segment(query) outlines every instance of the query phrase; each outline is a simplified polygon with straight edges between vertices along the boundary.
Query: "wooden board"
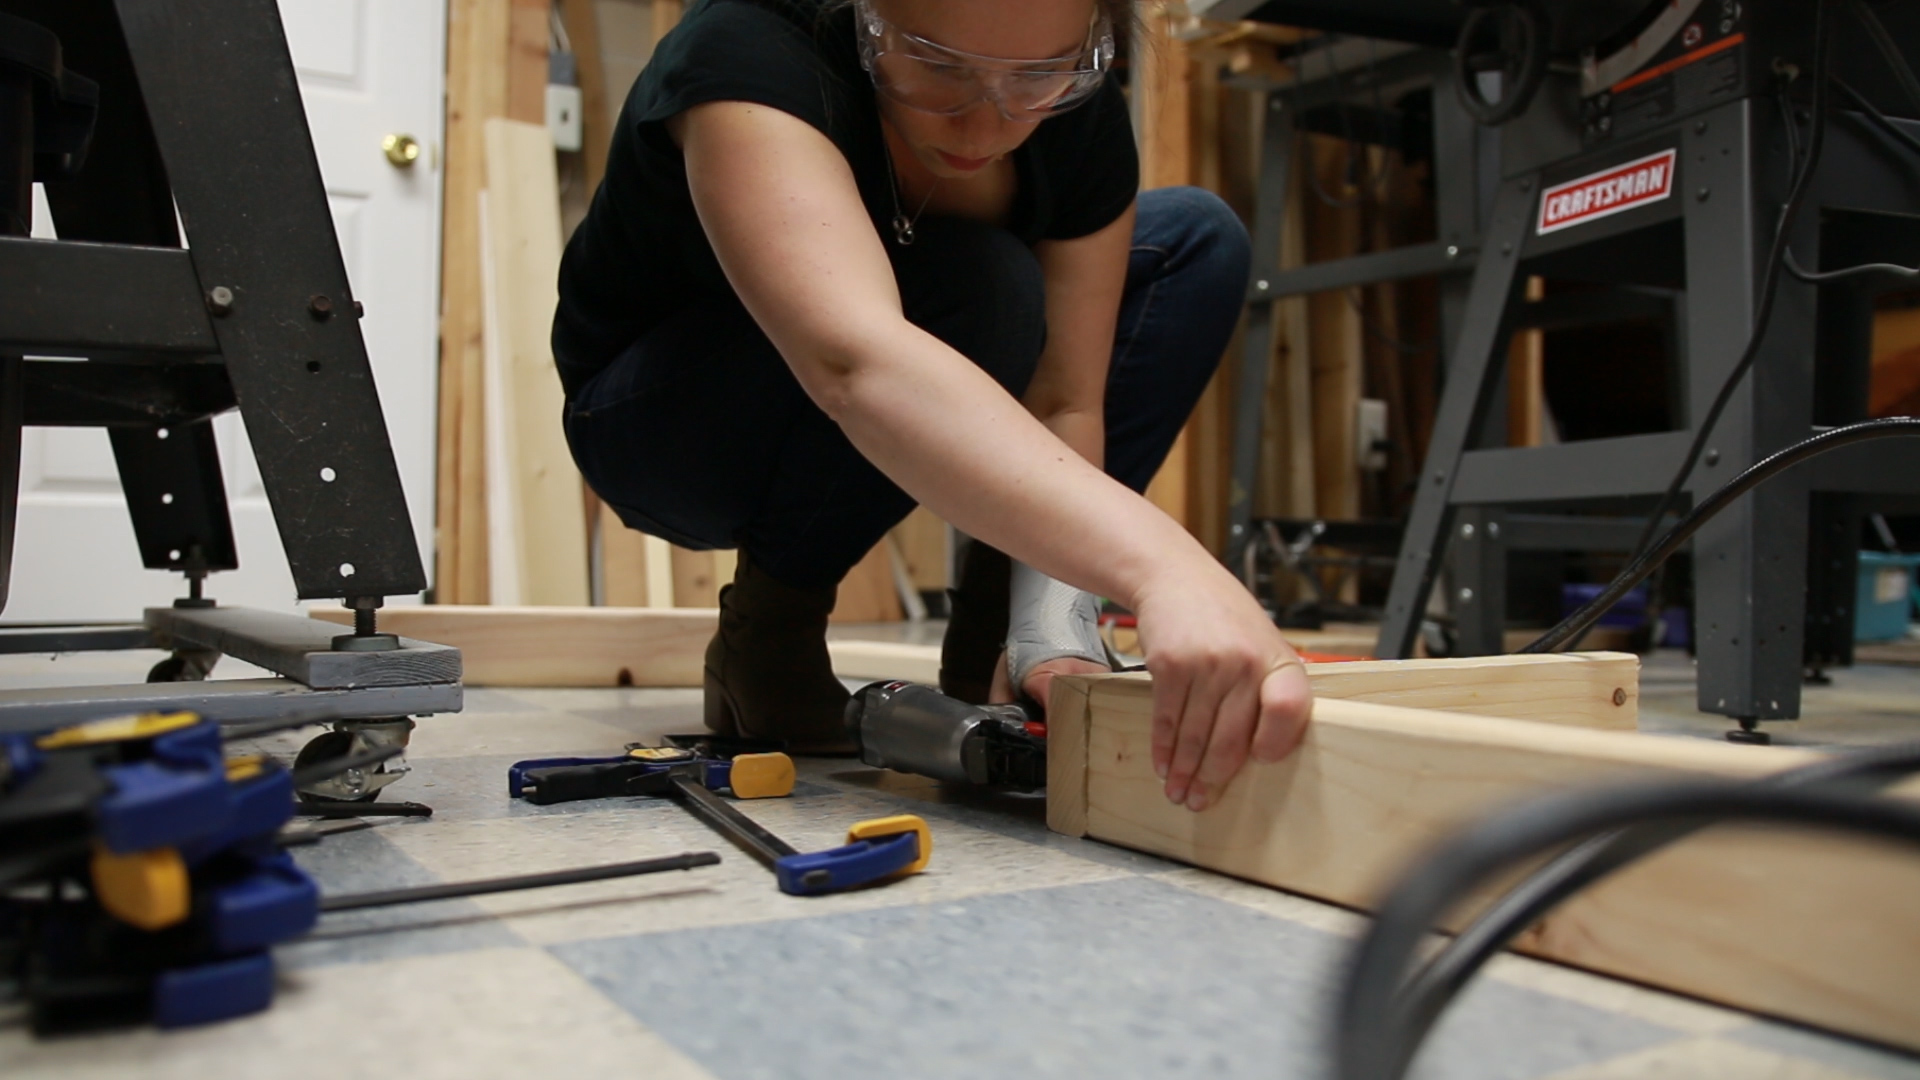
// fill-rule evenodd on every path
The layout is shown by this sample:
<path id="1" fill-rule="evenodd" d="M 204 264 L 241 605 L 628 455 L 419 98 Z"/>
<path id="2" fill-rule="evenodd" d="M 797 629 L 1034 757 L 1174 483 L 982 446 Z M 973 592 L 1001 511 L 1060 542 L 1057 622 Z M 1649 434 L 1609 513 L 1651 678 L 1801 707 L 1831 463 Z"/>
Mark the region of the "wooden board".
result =
<path id="1" fill-rule="evenodd" d="M 1263 475 L 1273 475 L 1276 489 L 1267 505 L 1277 517 L 1310 518 L 1317 514 L 1312 384 L 1312 359 L 1307 296 L 1295 296 L 1274 302 L 1273 311 L 1277 357 L 1265 413 L 1262 448 Z M 1288 184 L 1281 234 L 1279 265 L 1282 270 L 1296 269 L 1305 264 L 1303 155 L 1293 154 L 1290 160 L 1294 173 Z"/>
<path id="2" fill-rule="evenodd" d="M 1314 696 L 1521 719 L 1595 729 L 1633 731 L 1637 723 L 1639 659 L 1629 653 L 1588 653 L 1530 657 L 1513 656 L 1308 664 Z M 936 685 L 940 663 L 940 645 L 860 640 L 829 641 L 835 673 L 846 678 L 897 679 Z"/>
<path id="3" fill-rule="evenodd" d="M 1308 298 L 1311 396 L 1312 400 L 1316 515 L 1349 521 L 1361 515 L 1361 493 L 1355 431 L 1364 370 L 1363 328 L 1350 289 L 1315 294 Z M 1358 205 L 1330 207 L 1315 201 L 1306 217 L 1306 246 L 1310 263 L 1350 255 L 1362 250 L 1362 215 Z M 1321 190 L 1340 200 L 1356 197 L 1345 182 L 1349 148 L 1324 135 L 1304 139 L 1308 152 L 1302 168 L 1316 170 Z"/>
<path id="4" fill-rule="evenodd" d="M 703 652 L 717 627 L 717 611 L 711 608 L 658 609 L 641 607 L 532 607 L 432 605 L 384 608 L 379 621 L 380 630 L 462 650 L 466 684 L 480 686 L 561 687 L 635 686 L 648 687 L 700 687 Z M 829 641 L 836 674 L 849 678 L 904 679 L 932 684 L 938 680 L 939 646 L 892 642 Z M 344 609 L 316 609 L 312 618 L 351 627 L 352 613 Z"/>
<path id="5" fill-rule="evenodd" d="M 551 136 L 545 126 L 496 117 L 486 122 L 487 182 L 485 231 L 492 288 L 487 289 L 486 349 L 504 395 L 487 413 L 500 419 L 500 429 L 487 434 L 506 475 L 491 476 L 488 488 L 494 521 L 506 523 L 489 534 L 511 545 L 508 551 L 495 550 L 493 584 L 510 583 L 508 594 L 492 597 L 498 603 L 584 605 L 588 598 L 587 542 L 581 502 L 582 486 L 561 426 L 562 391 L 555 371 L 550 342 L 560 256 L 559 202 Z"/>
<path id="6" fill-rule="evenodd" d="M 483 325 L 479 195 L 486 177 L 484 123 L 497 116 L 539 124 L 544 118 L 548 0 L 449 0 L 442 248 L 440 356 L 434 595 L 442 602 L 483 603 L 488 600 L 489 580 L 485 455 Z"/>
<path id="7" fill-rule="evenodd" d="M 904 569 L 914 587 L 921 591 L 941 591 L 949 587 L 950 540 L 948 524 L 923 506 L 917 508 L 889 533 L 898 543 L 905 565 Z"/>
<path id="8" fill-rule="evenodd" d="M 1508 437 L 1510 447 L 1533 447 L 1541 445 L 1544 439 L 1546 416 L 1544 392 L 1544 331 L 1534 328 L 1516 331 L 1510 340 L 1508 364 Z M 1527 279 L 1525 296 L 1528 301 L 1539 301 L 1545 297 L 1544 278 L 1532 276 Z"/>
<path id="9" fill-rule="evenodd" d="M 384 608 L 379 621 L 380 630 L 460 649 L 467 685 L 537 687 L 700 687 L 704 652 L 718 625 L 715 609 L 659 609 L 592 607 L 427 606 Z M 314 618 L 351 625 L 351 612 L 342 609 L 314 609 Z"/>
<path id="10" fill-rule="evenodd" d="M 1628 732 L 1637 730 L 1639 658 L 1631 653 L 1584 653 L 1572 654 L 1366 661 L 1308 664 L 1315 698 L 1331 698 Z"/>
<path id="11" fill-rule="evenodd" d="M 1412 858 L 1457 826 L 1522 797 L 1589 784 L 1694 774 L 1750 779 L 1817 759 L 1808 751 L 1602 731 L 1335 699 L 1320 699 L 1302 746 L 1283 763 L 1249 763 L 1217 805 L 1198 815 L 1167 803 L 1150 765 L 1151 683 L 1144 675 L 1057 679 L 1049 720 L 1049 825 L 1058 831 L 1096 838 L 1344 905 L 1364 908 L 1376 901 Z M 1920 861 L 1909 852 L 1824 835 L 1722 829 L 1691 839 L 1624 871 L 1552 913 L 1518 944 L 1526 952 L 1580 967 L 1880 1041 L 1920 1048 L 1920 997 L 1913 993 L 1913 973 L 1920 968 L 1920 921 L 1911 916 L 1912 897 L 1920 894 Z"/>
<path id="12" fill-rule="evenodd" d="M 940 665 L 940 645 L 860 640 L 829 640 L 828 647 L 835 675 L 849 679 L 903 680 L 931 685 L 938 685 Z"/>
<path id="13" fill-rule="evenodd" d="M 507 96 L 505 117 L 529 123 L 544 123 L 546 113 L 545 90 L 550 76 L 549 57 L 551 38 L 550 22 L 553 0 L 510 0 L 507 66 Z"/>
<path id="14" fill-rule="evenodd" d="M 670 562 L 672 574 L 672 607 L 714 607 L 718 605 L 719 589 L 733 580 L 737 562 L 737 552 L 730 550 L 695 551 L 671 546 Z"/>
<path id="15" fill-rule="evenodd" d="M 600 545 L 602 590 L 601 603 L 610 607 L 648 607 L 649 596 L 646 563 L 647 538 L 643 534 L 627 528 L 610 508 L 602 504 L 596 524 Z"/>
<path id="16" fill-rule="evenodd" d="M 829 621 L 835 623 L 897 622 L 905 617 L 892 569 L 889 546 L 884 539 L 848 573 L 839 586 L 837 602 Z"/>
<path id="17" fill-rule="evenodd" d="M 671 562 L 672 546 L 665 540 L 655 536 L 642 534 L 642 542 L 645 555 L 644 569 L 646 576 L 647 599 L 645 605 L 656 610 L 675 607 L 673 595 L 673 578 Z"/>
<path id="18" fill-rule="evenodd" d="M 1147 44 L 1136 54 L 1145 58 L 1134 84 L 1132 101 L 1136 138 L 1141 148 L 1141 186 L 1146 189 L 1192 183 L 1193 149 L 1189 90 L 1190 60 L 1186 43 L 1171 33 L 1174 14 L 1168 5 L 1154 4 L 1141 10 Z M 1191 433 L 1184 428 L 1144 493 L 1149 501 L 1191 530 L 1192 523 L 1188 515 Z"/>
<path id="19" fill-rule="evenodd" d="M 437 457 L 435 594 L 441 601 L 475 603 L 487 600 L 486 510 L 484 490 L 482 401 L 482 318 L 478 193 L 485 181 L 483 121 L 505 113 L 507 96 L 506 59 L 509 21 L 507 6 L 487 0 L 449 0 L 446 154 L 443 205 L 439 418 Z"/>
<path id="20" fill-rule="evenodd" d="M 652 34 L 655 44 L 676 26 L 683 13 L 684 7 L 684 0 L 650 0 Z"/>
<path id="21" fill-rule="evenodd" d="M 583 153 L 585 160 L 588 199 L 597 190 L 605 173 L 611 138 L 601 44 L 595 0 L 557 0 L 563 23 L 575 57 L 577 80 L 582 96 Z"/>

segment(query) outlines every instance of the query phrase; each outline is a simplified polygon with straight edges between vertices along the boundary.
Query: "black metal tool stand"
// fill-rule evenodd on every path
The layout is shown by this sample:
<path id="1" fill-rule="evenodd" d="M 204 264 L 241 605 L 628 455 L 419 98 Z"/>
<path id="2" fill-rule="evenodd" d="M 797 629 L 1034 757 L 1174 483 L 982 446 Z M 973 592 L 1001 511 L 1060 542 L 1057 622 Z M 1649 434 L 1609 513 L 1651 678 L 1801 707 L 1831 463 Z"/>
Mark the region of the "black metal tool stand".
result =
<path id="1" fill-rule="evenodd" d="M 136 640 L 176 651 L 154 676 L 180 684 L 0 695 L 0 727 L 34 727 L 143 708 L 193 708 L 220 719 L 253 719 L 326 704 L 343 715 L 409 725 L 406 716 L 460 708 L 458 651 L 378 634 L 373 615 L 386 596 L 419 593 L 426 583 L 340 252 L 277 7 L 266 0 L 0 0 L 9 43 L 31 39 L 39 47 L 26 78 L 57 87 L 74 71 L 97 88 L 90 148 L 58 158 L 48 153 L 63 116 L 45 107 L 12 110 L 0 127 L 0 170 L 41 179 L 60 240 L 29 240 L 15 204 L 0 235 L 0 495 L 0 604 L 10 561 L 22 425 L 107 426 L 145 567 L 186 573 L 191 592 L 171 609 L 149 611 L 142 627 L 18 630 L 0 644 L 126 647 Z M 238 566 L 211 418 L 236 406 L 242 412 L 300 599 L 339 598 L 356 612 L 356 633 L 337 637 L 298 617 L 218 609 L 201 595 L 204 575 Z M 285 676 L 267 686 L 195 682 L 221 653 L 243 657 Z"/>
<path id="2" fill-rule="evenodd" d="M 1380 657 L 1407 657 L 1448 544 L 1476 535 L 1481 592 L 1455 600 L 1478 602 L 1480 634 L 1463 635 L 1466 651 L 1497 651 L 1505 554 L 1495 532 L 1507 506 L 1644 506 L 1678 471 L 1692 429 L 1527 449 L 1480 449 L 1474 437 L 1493 400 L 1524 274 L 1671 288 L 1683 339 L 1684 414 L 1696 425 L 1750 338 L 1765 259 L 1789 182 L 1788 133 L 1774 99 L 1747 95 L 1582 150 L 1579 114 L 1544 100 L 1510 132 L 1507 166 L 1486 231 L 1377 648 Z M 1736 718 L 1747 732 L 1759 721 L 1799 715 L 1808 578 L 1810 492 L 1851 496 L 1920 494 L 1920 454 L 1898 443 L 1834 455 L 1748 496 L 1703 529 L 1693 541 L 1699 708 Z M 1714 489 L 1764 455 L 1810 435 L 1816 425 L 1863 417 L 1870 279 L 1817 288 L 1783 275 L 1761 352 L 1719 423 L 1689 487 L 1696 494 Z M 1871 259 L 1912 264 L 1920 253 L 1920 173 L 1911 155 L 1855 114 L 1834 113 L 1813 192 L 1794 225 L 1793 248 L 1801 262 L 1833 267 Z M 1673 195 L 1580 226 L 1541 235 L 1537 222 L 1541 189 L 1669 149 L 1676 152 Z M 1858 529 L 1834 538 L 1851 560 Z M 1558 143 L 1570 153 L 1542 153 Z"/>
<path id="3" fill-rule="evenodd" d="M 1535 449 L 1504 449 L 1504 356 L 1511 331 L 1655 318 L 1671 327 L 1674 412 L 1696 426 L 1751 334 L 1765 258 L 1788 182 L 1788 132 L 1770 88 L 1778 76 L 1810 71 L 1813 3 L 1636 5 L 1632 0 L 1549 0 L 1556 49 L 1593 47 L 1624 26 L 1670 35 L 1689 59 L 1655 69 L 1629 65 L 1585 95 L 1566 72 L 1550 74 L 1530 111 L 1501 129 L 1475 129 L 1453 102 L 1452 49 L 1470 7 L 1445 0 L 1196 0 L 1194 11 L 1215 18 L 1243 17 L 1383 38 L 1372 65 L 1295 56 L 1303 83 L 1270 88 L 1256 222 L 1254 270 L 1236 429 L 1229 560 L 1251 578 L 1260 534 L 1250 507 L 1272 331 L 1270 298 L 1433 273 L 1441 275 L 1445 390 L 1376 650 L 1383 658 L 1409 655 L 1444 563 L 1457 652 L 1490 653 L 1503 649 L 1507 552 L 1522 549 L 1629 552 L 1637 542 L 1646 508 L 1676 472 L 1694 431 L 1684 430 Z M 1920 455 L 1895 445 L 1831 456 L 1747 498 L 1694 539 L 1695 609 L 1700 708 L 1738 718 L 1749 735 L 1758 720 L 1797 717 L 1802 670 L 1849 661 L 1859 522 L 1867 508 L 1920 493 Z M 1315 106 L 1366 101 L 1414 77 L 1424 58 L 1434 90 L 1433 141 L 1439 216 L 1438 243 L 1283 271 L 1275 264 L 1293 131 Z M 1865 417 L 1871 293 L 1894 283 L 1869 277 L 1815 287 L 1784 277 L 1764 346 L 1693 475 L 1692 492 L 1711 490 L 1760 457 L 1826 426 Z M 1793 246 L 1801 261 L 1829 268 L 1881 260 L 1914 265 L 1920 185 L 1910 153 L 1856 114 L 1838 113 L 1830 129 L 1815 189 L 1796 222 Z M 1543 236 L 1534 218 L 1542 188 L 1670 148 L 1677 157 L 1671 198 Z M 1859 26 L 1836 14 L 1834 53 L 1845 75 L 1890 113 L 1906 108 Z M 1604 290 L 1523 303 L 1519 293 L 1525 274 L 1598 283 Z M 1913 16 L 1888 7 L 1894 37 L 1912 56 Z M 1356 134 L 1392 128 L 1355 124 Z"/>
<path id="4" fill-rule="evenodd" d="M 1394 41 L 1332 37 L 1289 59 L 1299 77 L 1288 83 L 1236 76 L 1232 83 L 1266 96 L 1253 231 L 1254 264 L 1246 298 L 1249 310 L 1237 391 L 1226 559 L 1256 594 L 1273 571 L 1291 568 L 1288 534 L 1298 537 L 1297 522 L 1258 519 L 1254 511 L 1262 426 L 1275 334 L 1274 302 L 1287 297 L 1431 276 L 1440 284 L 1441 369 L 1449 372 L 1455 345 L 1465 320 L 1484 227 L 1497 189 L 1502 132 L 1477 125 L 1458 104 L 1453 59 L 1443 50 Z M 1278 265 L 1282 226 L 1300 133 L 1326 129 L 1412 157 L 1431 154 L 1435 178 L 1436 240 L 1286 269 Z M 1512 521 L 1480 520 L 1466 511 L 1451 556 L 1456 634 L 1472 643 L 1470 651 L 1500 651 L 1500 628 L 1478 617 L 1504 603 L 1504 563 L 1493 562 L 1495 553 L 1518 549 L 1611 550 L 1632 542 L 1620 538 L 1633 530 L 1558 514 L 1534 513 Z M 1505 328 L 1559 329 L 1630 318 L 1671 316 L 1672 290 L 1631 288 L 1517 304 Z M 1325 522 L 1327 544 L 1360 561 L 1377 542 L 1378 525 L 1362 522 Z M 1487 409 L 1474 428 L 1478 445 L 1506 442 L 1505 413 Z M 1431 96 L 1426 116 L 1405 113 L 1389 104 L 1423 89 Z M 1319 605 L 1348 619 L 1378 614 Z M 1494 372 L 1496 398 L 1504 383 L 1504 369 Z M 1338 109 L 1337 126 L 1327 118 Z"/>
<path id="5" fill-rule="evenodd" d="M 1480 218 L 1487 195 L 1478 179 L 1493 141 L 1454 104 L 1451 68 L 1444 53 L 1397 43 L 1349 39 L 1334 41 L 1292 58 L 1300 80 L 1282 85 L 1255 78 L 1234 79 L 1232 83 L 1264 94 L 1266 102 L 1252 243 L 1254 261 L 1246 299 L 1247 321 L 1237 393 L 1228 524 L 1227 565 L 1243 571 L 1261 532 L 1253 519 L 1262 425 L 1275 337 L 1274 301 L 1293 296 L 1433 275 L 1441 279 L 1443 341 L 1452 341 L 1451 326 L 1459 320 L 1477 251 Z M 1411 140 L 1430 140 L 1437 183 L 1438 239 L 1429 243 L 1291 268 L 1280 267 L 1281 233 L 1299 137 L 1317 111 L 1348 109 L 1348 133 L 1405 152 Z M 1375 104 L 1423 87 L 1432 90 L 1431 131 L 1416 132 L 1404 116 Z"/>

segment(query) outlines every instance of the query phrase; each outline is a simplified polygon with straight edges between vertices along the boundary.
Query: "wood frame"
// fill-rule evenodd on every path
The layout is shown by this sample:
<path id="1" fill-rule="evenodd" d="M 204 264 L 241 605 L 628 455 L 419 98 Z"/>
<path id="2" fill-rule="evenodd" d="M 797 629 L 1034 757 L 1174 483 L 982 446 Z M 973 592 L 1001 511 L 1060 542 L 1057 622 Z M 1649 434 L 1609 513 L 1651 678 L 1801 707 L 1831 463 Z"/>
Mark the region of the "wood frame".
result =
<path id="1" fill-rule="evenodd" d="M 1148 759 L 1152 682 L 1144 673 L 1057 679 L 1049 713 L 1048 825 L 1056 831 L 1141 850 L 1346 906 L 1367 908 L 1415 855 L 1460 824 L 1522 797 L 1578 785 L 1685 775 L 1755 778 L 1815 760 L 1815 752 L 1635 734 L 1638 659 L 1621 653 L 1309 664 L 1316 713 L 1300 748 L 1282 763 L 1250 763 L 1215 807 L 1196 815 L 1166 802 Z M 1911 993 L 1920 933 L 1909 907 L 1920 891 L 1920 862 L 1908 853 L 1820 834 L 1716 830 L 1638 863 L 1553 912 L 1515 946 L 1544 958 L 1866 1038 L 1920 1050 L 1920 997 Z M 390 608 L 381 623 L 391 633 L 460 648 L 469 685 L 698 687 L 704 650 L 718 623 L 714 609 L 426 607 Z M 837 640 L 829 646 L 842 676 L 935 681 L 937 646 Z M 350 625 L 346 610 L 314 610 L 314 617 Z M 1920 783 L 1909 783 L 1898 794 L 1920 799 Z"/>
<path id="2" fill-rule="evenodd" d="M 1151 681 L 1141 674 L 1057 679 L 1049 714 L 1048 822 L 1054 830 L 1140 850 L 1358 909 L 1373 904 L 1414 856 L 1466 821 L 1530 795 L 1575 786 L 1686 775 L 1755 778 L 1818 759 L 1811 751 L 1670 738 L 1462 713 L 1459 686 L 1498 669 L 1430 666 L 1434 707 L 1412 708 L 1334 697 L 1325 683 L 1303 744 L 1280 764 L 1249 763 L 1215 806 L 1197 815 L 1168 803 L 1150 764 Z M 1515 947 L 1536 956 L 1870 1039 L 1920 1049 L 1920 996 L 1912 993 L 1920 933 L 1910 902 L 1920 891 L 1920 862 L 1906 852 L 1820 833 L 1716 829 L 1635 864 L 1561 907 L 1528 932 Z M 1422 696 L 1409 679 L 1399 687 L 1400 701 L 1420 704 Z M 1908 784 L 1899 793 L 1920 798 L 1920 784 Z"/>

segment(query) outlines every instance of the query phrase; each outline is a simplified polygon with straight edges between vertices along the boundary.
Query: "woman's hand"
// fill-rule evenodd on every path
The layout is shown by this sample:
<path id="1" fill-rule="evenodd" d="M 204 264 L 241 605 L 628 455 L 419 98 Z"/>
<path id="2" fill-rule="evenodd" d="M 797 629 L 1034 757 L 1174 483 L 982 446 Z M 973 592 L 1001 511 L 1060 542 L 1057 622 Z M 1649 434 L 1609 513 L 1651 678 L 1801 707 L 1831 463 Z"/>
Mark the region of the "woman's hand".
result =
<path id="1" fill-rule="evenodd" d="M 1252 596 L 1217 563 L 1196 573 L 1170 574 L 1145 588 L 1135 608 L 1154 688 L 1151 753 L 1156 774 L 1163 779 L 1168 800 L 1197 811 L 1212 805 L 1249 756 L 1266 763 L 1281 760 L 1299 744 L 1311 713 L 1311 690 L 1303 665 Z"/>
<path id="2" fill-rule="evenodd" d="M 1051 682 L 1058 675 L 1078 675 L 1111 673 L 1112 669 L 1103 664 L 1072 657 L 1063 657 L 1037 664 L 1021 687 L 1023 693 L 1046 708 L 1050 703 Z M 1007 668 L 1007 657 L 1004 650 L 997 661 L 991 678 L 989 700 L 995 702 L 1012 702 L 1016 697 L 1011 686 Z"/>

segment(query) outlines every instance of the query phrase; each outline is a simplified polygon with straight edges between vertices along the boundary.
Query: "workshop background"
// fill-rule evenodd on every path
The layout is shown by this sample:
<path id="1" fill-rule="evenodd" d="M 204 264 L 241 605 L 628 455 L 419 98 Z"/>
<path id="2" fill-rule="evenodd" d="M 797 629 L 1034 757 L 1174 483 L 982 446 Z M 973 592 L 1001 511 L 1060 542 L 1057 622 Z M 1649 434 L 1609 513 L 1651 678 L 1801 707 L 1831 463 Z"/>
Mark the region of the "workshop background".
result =
<path id="1" fill-rule="evenodd" d="M 851 820 L 914 812 L 933 824 L 938 853 L 928 874 L 828 899 L 780 895 L 760 867 L 726 847 L 720 868 L 325 918 L 310 937 L 279 949 L 278 997 L 264 1014 L 202 1028 L 36 1039 L 0 1004 L 0 1076 L 504 1075 L 579 1072 L 670 1077 L 1323 1076 L 1336 989 L 1365 918 L 1345 908 L 1046 827 L 1041 796 L 968 789 L 843 761 L 804 761 L 792 798 L 750 804 L 755 819 L 807 849 L 838 843 Z M 560 393 L 547 344 L 559 252 L 605 170 L 608 135 L 626 91 L 681 12 L 680 0 L 278 0 L 376 374 L 415 537 L 433 586 L 383 611 L 384 625 L 415 638 L 457 641 L 465 655 L 465 710 L 420 722 L 396 796 L 431 804 L 435 814 L 330 836 L 295 853 L 328 896 L 725 847 L 667 800 L 593 800 L 541 808 L 506 796 L 506 768 L 522 758 L 603 754 L 701 726 L 697 689 L 698 656 L 733 553 L 688 551 L 626 529 L 582 487 L 559 432 Z M 1300 646 L 1339 657 L 1373 654 L 1398 532 L 1413 503 L 1444 392 L 1440 285 L 1418 276 L 1273 300 L 1249 514 L 1276 530 L 1239 565 Z M 1783 1080 L 1920 1077 L 1913 1053 L 1517 955 L 1502 955 L 1441 1026 L 1413 1075 L 1470 1078 L 1768 1077 Z M 1216 192 L 1254 225 L 1270 95 L 1388 62 L 1386 48 L 1261 22 L 1199 18 L 1177 4 L 1142 4 L 1149 40 L 1125 69 L 1148 187 L 1193 183 Z M 1282 271 L 1406 247 L 1441 246 L 1430 89 L 1303 114 L 1271 264 Z M 29 429 L 10 622 L 119 617 L 178 595 L 177 577 L 143 572 L 102 431 Z M 1603 326 L 1515 331 L 1496 413 L 1503 442 L 1516 448 L 1668 431 L 1681 425 L 1670 326 L 1652 309 Z M 1892 513 L 1851 516 L 1863 554 L 1848 581 L 1847 665 L 1813 670 L 1798 722 L 1771 727 L 1783 744 L 1856 748 L 1920 735 L 1920 639 L 1914 628 L 1920 518 Z M 919 510 L 843 584 L 833 632 L 841 675 L 928 678 L 959 537 Z M 1728 719 L 1697 710 L 1684 555 L 1581 642 L 1640 654 L 1639 731 L 1720 743 Z M 1247 349 L 1240 333 L 1149 496 L 1222 558 L 1233 554 L 1234 441 Z M 352 621 L 332 604 L 299 604 L 238 415 L 218 422 L 242 569 L 211 579 L 220 600 Z M 1555 622 L 1622 567 L 1619 553 L 1541 550 L 1507 556 L 1499 620 L 1510 650 Z M 1870 416 L 1910 416 L 1920 404 L 1920 288 L 1886 290 L 1873 299 Z M 53 687 L 139 678 L 164 652 L 0 659 L 0 687 Z M 1420 629 L 1420 653 L 1462 652 L 1447 588 Z M 304 737 L 275 732 L 245 747 L 288 759 Z M 1534 277 L 1522 297 L 1540 303 L 1585 287 Z M 1118 652 L 1139 647 L 1124 611 L 1103 624 Z M 265 674 L 229 658 L 214 679 Z"/>
<path id="2" fill-rule="evenodd" d="M 486 120 L 495 116 L 542 124 L 553 109 L 577 122 L 578 149 L 558 152 L 559 238 L 579 220 L 605 166 L 606 139 L 627 89 L 680 11 L 674 0 L 516 0 L 511 4 L 450 1 L 443 302 L 433 599 L 446 603 L 709 607 L 732 571 L 730 552 L 691 552 L 648 540 L 588 503 L 582 524 L 554 511 L 572 492 L 516 490 L 488 471 L 487 312 L 482 279 L 480 192 L 486 187 Z M 1389 524 L 1407 515 L 1439 403 L 1440 291 L 1432 276 L 1385 283 L 1346 287 L 1276 301 L 1251 503 L 1256 519 Z M 1149 40 L 1127 71 L 1147 188 L 1191 183 L 1218 193 L 1253 226 L 1267 94 L 1342 72 L 1297 69 L 1284 58 L 1314 35 L 1261 22 L 1201 20 L 1176 3 L 1141 5 Z M 1309 114 L 1288 181 L 1276 264 L 1281 270 L 1436 241 L 1432 90 Z M 1504 438 L 1516 447 L 1670 430 L 1678 424 L 1670 327 L 1648 311 L 1604 325 L 1515 331 L 1507 360 Z M 1239 335 L 1148 496 L 1217 554 L 1228 555 L 1234 421 L 1245 344 Z M 847 581 L 835 619 L 852 622 L 904 619 L 918 599 L 939 616 L 954 546 L 946 527 L 925 510 L 916 512 Z M 1625 560 L 1623 553 L 1517 552 L 1506 611 L 1513 645 L 1562 616 L 1566 585 L 1607 581 Z M 1920 402 L 1920 288 L 1881 292 L 1872 328 L 1872 417 L 1909 415 Z M 1278 609 L 1325 592 L 1335 623 L 1346 604 L 1379 609 L 1391 567 L 1325 543 L 1317 553 L 1364 564 L 1354 573 L 1323 566 L 1314 591 L 1294 572 L 1262 575 Z M 499 272 L 534 285 L 549 275 L 518 253 L 558 251 L 544 209 L 553 195 L 539 187 L 530 206 L 503 219 L 522 236 L 494 239 L 517 256 Z M 496 426 L 533 425 L 557 407 L 558 389 L 534 379 L 513 385 Z M 572 467 L 557 439 L 531 437 L 513 444 L 519 475 L 570 476 Z M 1909 565 L 1899 553 L 1920 545 L 1920 519 L 1892 515 L 1885 531 L 1864 530 L 1864 546 L 1893 554 L 1892 571 Z M 1685 556 L 1663 579 L 1653 607 L 1685 608 Z M 535 582 L 511 569 L 531 547 L 567 555 Z M 1385 46 L 1350 42 L 1343 61 L 1360 69 L 1385 59 Z M 1628 641 L 1630 616 L 1586 638 L 1589 647 Z M 1532 279 L 1527 299 L 1591 287 Z"/>

